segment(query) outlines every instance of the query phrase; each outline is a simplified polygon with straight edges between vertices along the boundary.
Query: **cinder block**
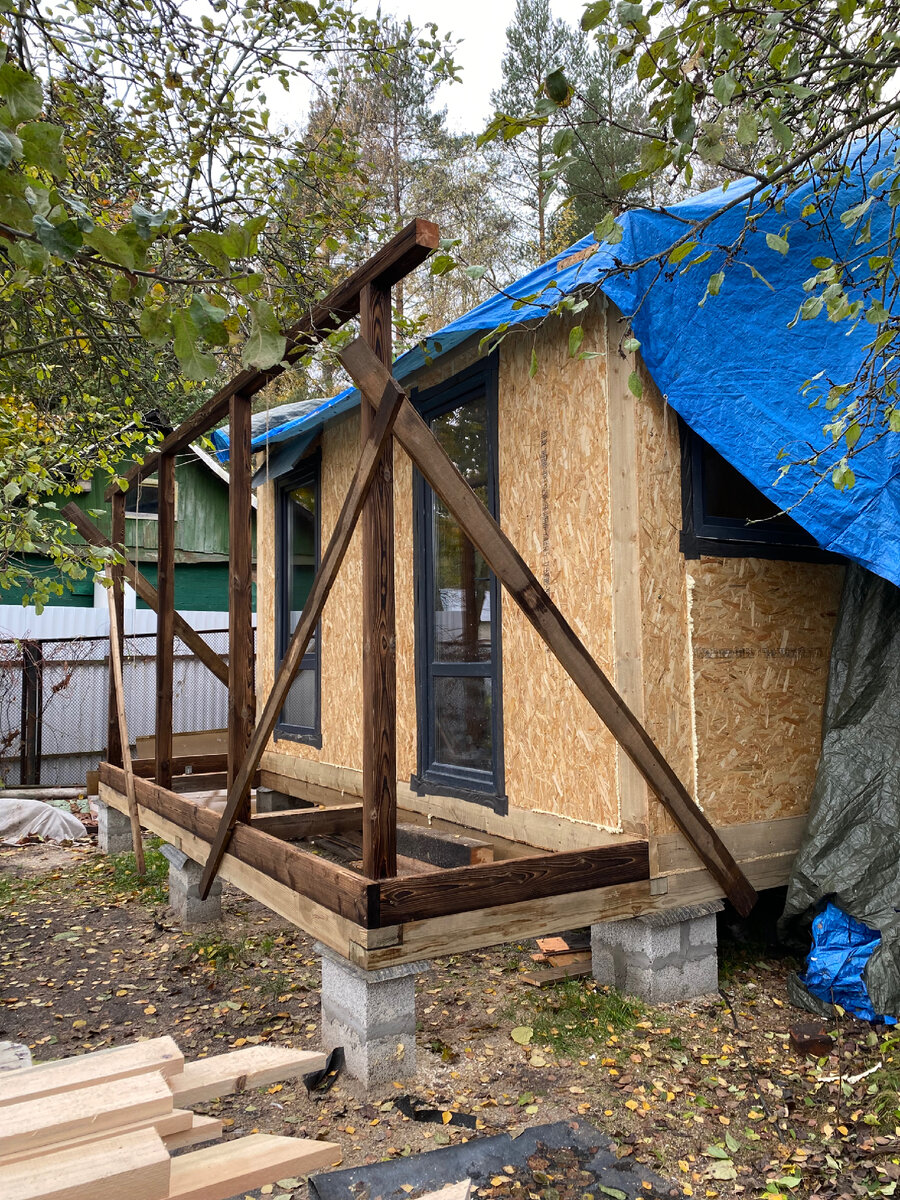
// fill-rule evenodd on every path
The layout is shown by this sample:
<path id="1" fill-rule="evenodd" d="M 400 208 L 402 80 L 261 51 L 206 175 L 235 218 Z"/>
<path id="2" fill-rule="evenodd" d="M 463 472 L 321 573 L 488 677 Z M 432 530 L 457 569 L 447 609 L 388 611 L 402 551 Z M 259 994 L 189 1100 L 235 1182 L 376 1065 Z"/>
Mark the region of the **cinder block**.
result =
<path id="1" fill-rule="evenodd" d="M 260 814 L 277 812 L 289 809 L 310 807 L 314 807 L 310 802 L 295 798 L 286 793 L 266 787 L 257 787 L 256 792 L 256 806 L 255 811 Z"/>
<path id="2" fill-rule="evenodd" d="M 10 1071 L 30 1067 L 32 1063 L 31 1053 L 27 1045 L 11 1041 L 5 1040 L 0 1042 L 0 1072 Z"/>
<path id="3" fill-rule="evenodd" d="M 685 1000 L 716 992 L 718 985 L 717 941 L 715 913 L 724 906 L 717 901 L 691 908 L 682 908 L 631 919 L 599 923 L 592 926 L 592 971 L 597 981 L 652 1003 L 664 1003 Z"/>
<path id="4" fill-rule="evenodd" d="M 174 846 L 164 845 L 160 850 L 169 862 L 169 903 L 176 920 L 184 927 L 200 926 L 216 923 L 222 919 L 222 883 L 220 878 L 214 879 L 206 900 L 201 899 L 199 888 L 203 868 Z"/>
<path id="5" fill-rule="evenodd" d="M 98 845 L 100 850 L 106 854 L 113 855 L 133 850 L 131 826 L 128 816 L 98 799 Z"/>
<path id="6" fill-rule="evenodd" d="M 343 1048 L 347 1073 L 370 1090 L 397 1080 L 414 1076 L 416 1071 L 415 1020 L 415 976 L 430 969 L 430 963 L 418 962 L 367 972 L 360 969 L 321 944 L 316 945 L 322 964 L 321 1011 L 321 1036 L 323 1049 Z"/>

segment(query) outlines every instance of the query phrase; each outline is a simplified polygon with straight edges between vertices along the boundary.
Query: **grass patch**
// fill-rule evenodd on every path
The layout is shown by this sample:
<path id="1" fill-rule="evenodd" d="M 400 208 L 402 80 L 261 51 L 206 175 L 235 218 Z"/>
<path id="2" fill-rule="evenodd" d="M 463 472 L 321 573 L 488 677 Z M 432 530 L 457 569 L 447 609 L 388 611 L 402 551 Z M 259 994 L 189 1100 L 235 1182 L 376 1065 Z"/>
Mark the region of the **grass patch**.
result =
<path id="1" fill-rule="evenodd" d="M 93 862 L 85 873 L 85 881 L 93 891 L 99 888 L 106 896 L 124 899 L 134 899 L 149 905 L 165 904 L 168 898 L 167 891 L 169 863 L 160 850 L 163 840 L 154 836 L 144 841 L 145 876 L 140 877 L 137 872 L 134 852 L 130 851 L 105 858 L 99 863 Z"/>
<path id="2" fill-rule="evenodd" d="M 549 989 L 523 991 L 515 1020 L 534 1029 L 534 1042 L 552 1046 L 557 1052 L 568 1054 L 605 1044 L 610 1034 L 632 1029 L 644 1015 L 646 1009 L 640 1002 L 588 980 L 567 979 Z"/>
<path id="3" fill-rule="evenodd" d="M 869 1084 L 873 1112 L 884 1125 L 895 1126 L 900 1120 L 900 1033 L 891 1032 L 883 1036 L 880 1045 L 879 1052 L 883 1066 L 873 1075 Z"/>

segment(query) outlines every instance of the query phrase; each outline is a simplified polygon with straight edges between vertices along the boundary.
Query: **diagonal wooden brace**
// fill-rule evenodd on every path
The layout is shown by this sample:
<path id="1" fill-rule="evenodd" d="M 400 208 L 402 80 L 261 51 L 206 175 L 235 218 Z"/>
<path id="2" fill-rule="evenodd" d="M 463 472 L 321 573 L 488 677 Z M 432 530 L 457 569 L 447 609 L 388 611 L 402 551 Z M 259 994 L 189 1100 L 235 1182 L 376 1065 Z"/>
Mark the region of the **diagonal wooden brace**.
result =
<path id="1" fill-rule="evenodd" d="M 405 397 L 389 382 L 380 404 L 376 398 L 377 414 L 371 433 L 361 452 L 355 472 L 329 543 L 315 577 L 300 619 L 292 635 L 269 696 L 255 729 L 246 754 L 230 788 L 226 804 L 200 882 L 200 897 L 206 897 L 226 851 L 236 821 L 241 800 L 250 784 L 300 666 L 304 654 L 320 619 L 324 606 L 344 559 L 365 501 L 378 470 L 382 451 L 390 440 L 394 423 Z"/>
<path id="2" fill-rule="evenodd" d="M 658 747 L 613 686 L 506 535 L 454 465 L 400 387 L 362 339 L 357 339 L 340 354 L 342 363 L 369 404 L 382 403 L 392 388 L 403 398 L 393 434 L 490 567 L 643 776 L 737 910 L 746 916 L 756 903 L 756 893 L 721 838 L 685 788 Z"/>
<path id="3" fill-rule="evenodd" d="M 174 618 L 174 631 L 178 638 L 193 651 L 201 662 L 227 687 L 228 683 L 228 665 L 176 611 Z M 77 531 L 86 542 L 97 547 L 115 548 L 112 543 L 75 503 L 71 502 L 61 510 L 61 515 L 74 525 Z M 123 571 L 125 575 L 137 594 L 154 612 L 159 613 L 159 597 L 157 591 L 129 560 L 125 558 Z"/>

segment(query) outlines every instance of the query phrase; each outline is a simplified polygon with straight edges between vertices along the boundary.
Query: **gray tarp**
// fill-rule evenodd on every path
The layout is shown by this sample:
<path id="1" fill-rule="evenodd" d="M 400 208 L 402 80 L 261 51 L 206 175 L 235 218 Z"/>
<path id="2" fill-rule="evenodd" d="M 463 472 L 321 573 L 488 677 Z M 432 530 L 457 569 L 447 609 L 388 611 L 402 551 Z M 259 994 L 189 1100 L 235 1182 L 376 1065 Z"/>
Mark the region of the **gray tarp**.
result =
<path id="1" fill-rule="evenodd" d="M 900 739 L 900 588 L 855 565 L 849 565 L 835 631 L 823 724 L 823 743 L 806 830 L 789 882 L 782 932 L 796 932 L 807 927 L 820 903 L 829 897 L 844 911 L 882 934 L 882 941 L 869 960 L 863 977 L 875 1011 L 900 1016 Z M 827 1009 L 793 976 L 788 987 L 792 1001 L 820 1013 Z"/>

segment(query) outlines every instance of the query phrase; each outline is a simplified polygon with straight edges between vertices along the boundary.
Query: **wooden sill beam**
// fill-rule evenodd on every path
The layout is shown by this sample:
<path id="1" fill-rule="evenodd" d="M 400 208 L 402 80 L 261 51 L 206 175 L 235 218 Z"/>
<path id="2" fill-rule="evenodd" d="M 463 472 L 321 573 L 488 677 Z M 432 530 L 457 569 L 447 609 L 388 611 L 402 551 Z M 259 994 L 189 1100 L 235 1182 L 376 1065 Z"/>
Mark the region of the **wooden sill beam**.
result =
<path id="1" fill-rule="evenodd" d="M 438 227 L 430 221 L 417 219 L 411 222 L 346 280 L 335 288 L 305 316 L 287 330 L 287 348 L 282 362 L 291 362 L 325 339 L 333 331 L 360 313 L 360 294 L 367 285 L 389 288 L 412 271 L 438 246 Z M 161 454 L 176 454 L 221 422 L 228 413 L 232 396 L 239 394 L 249 398 L 282 373 L 284 368 L 280 363 L 266 370 L 246 369 L 238 374 L 164 439 L 156 449 L 128 471 L 124 477 L 129 489 L 155 471 Z M 105 494 L 109 500 L 117 489 L 111 484 Z"/>
<path id="2" fill-rule="evenodd" d="M 174 633 L 223 684 L 228 685 L 228 665 L 176 611 L 174 617 Z M 115 548 L 111 542 L 75 503 L 71 502 L 61 510 L 61 515 L 73 525 L 84 541 L 97 547 Z M 157 591 L 129 560 L 125 559 L 123 570 L 125 576 L 137 594 L 155 614 L 159 615 L 159 596 Z"/>
<path id="3" fill-rule="evenodd" d="M 394 427 L 394 435 L 506 589 L 647 782 L 738 911 L 746 916 L 756 903 L 756 892 L 710 822 L 694 801 L 646 730 L 633 714 L 491 514 L 485 508 L 403 392 L 404 399 Z M 383 403 L 390 387 L 403 391 L 362 338 L 358 339 L 340 353 L 342 363 L 369 404 Z"/>
<path id="4" fill-rule="evenodd" d="M 317 835 L 361 830 L 363 807 L 361 803 L 334 807 L 289 809 L 274 813 L 255 814 L 251 820 L 252 828 L 261 830 L 275 837 L 284 839 L 303 838 Z"/>
<path id="5" fill-rule="evenodd" d="M 192 772 L 199 774 L 225 771 L 227 767 L 227 755 L 223 753 L 212 753 L 173 757 L 171 761 L 174 775 L 183 776 L 190 778 Z M 138 758 L 133 760 L 132 767 L 135 774 L 140 777 L 149 778 L 153 776 L 155 759 L 149 758 Z M 192 769 L 188 773 L 187 768 Z"/>

